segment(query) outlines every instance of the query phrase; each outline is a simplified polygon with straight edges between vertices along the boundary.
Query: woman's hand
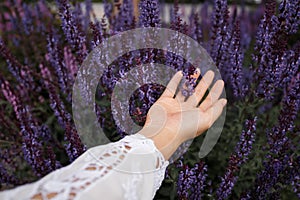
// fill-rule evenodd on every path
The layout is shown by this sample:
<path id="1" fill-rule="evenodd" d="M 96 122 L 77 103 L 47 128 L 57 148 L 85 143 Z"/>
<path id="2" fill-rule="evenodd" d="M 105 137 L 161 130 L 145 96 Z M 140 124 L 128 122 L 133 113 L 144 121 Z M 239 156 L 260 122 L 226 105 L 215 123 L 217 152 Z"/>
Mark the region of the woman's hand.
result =
<path id="1" fill-rule="evenodd" d="M 201 134 L 213 125 L 213 124 L 221 114 L 223 109 L 227 102 L 226 99 L 219 99 L 224 87 L 224 83 L 222 80 L 218 80 L 213 86 L 209 93 L 203 102 L 198 106 L 199 103 L 204 96 L 214 77 L 214 73 L 210 70 L 204 75 L 199 83 L 195 88 L 194 94 L 186 99 L 180 91 L 175 95 L 178 86 L 183 76 L 181 71 L 175 74 L 167 86 L 167 87 L 161 96 L 150 109 L 147 115 L 145 126 L 143 128 L 139 133 L 152 139 L 167 160 L 174 153 L 180 144 Z M 200 70 L 197 68 L 197 72 L 192 76 L 197 79 L 200 74 Z"/>

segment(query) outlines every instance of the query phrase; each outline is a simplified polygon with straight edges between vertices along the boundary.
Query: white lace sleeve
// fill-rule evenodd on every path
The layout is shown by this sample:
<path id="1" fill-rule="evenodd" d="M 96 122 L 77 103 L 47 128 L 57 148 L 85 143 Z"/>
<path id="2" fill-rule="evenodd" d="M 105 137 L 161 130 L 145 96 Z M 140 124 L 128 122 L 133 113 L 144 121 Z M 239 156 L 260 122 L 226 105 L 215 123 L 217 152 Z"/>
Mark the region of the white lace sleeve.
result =
<path id="1" fill-rule="evenodd" d="M 164 177 L 166 167 L 169 163 L 158 150 L 155 146 L 152 140 L 138 134 L 128 136 L 117 142 L 91 148 L 69 165 L 53 172 L 36 182 L 18 187 L 14 189 L 5 191 L 0 193 L 0 200 L 13 199 L 23 199 L 38 200 L 42 199 L 61 200 L 70 200 L 85 199 L 91 200 L 95 199 L 116 200 L 125 199 L 123 200 L 153 199 L 157 189 L 159 188 Z"/>

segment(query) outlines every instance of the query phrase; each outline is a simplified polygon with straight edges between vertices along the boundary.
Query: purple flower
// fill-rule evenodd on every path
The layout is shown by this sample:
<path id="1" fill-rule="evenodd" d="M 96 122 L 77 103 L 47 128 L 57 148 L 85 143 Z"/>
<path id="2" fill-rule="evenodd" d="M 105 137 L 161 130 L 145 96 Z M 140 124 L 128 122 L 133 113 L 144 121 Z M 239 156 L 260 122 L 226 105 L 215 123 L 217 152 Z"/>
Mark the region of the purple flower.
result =
<path id="1" fill-rule="evenodd" d="M 171 18 L 171 23 L 170 28 L 176 31 L 178 31 L 184 34 L 187 34 L 188 28 L 187 24 L 184 22 L 179 11 L 179 8 L 178 1 L 176 0 L 174 4 L 174 7 L 171 8 L 173 8 L 171 12 L 172 17 Z"/>
<path id="2" fill-rule="evenodd" d="M 203 192 L 205 185 L 206 187 L 207 172 L 207 166 L 203 161 L 199 161 L 201 162 L 195 164 L 194 168 L 193 168 L 195 172 L 195 178 L 193 187 L 191 188 L 191 192 L 190 199 L 194 199 L 201 200 L 202 196 L 203 196 L 202 192 Z"/>
<path id="3" fill-rule="evenodd" d="M 64 49 L 64 60 L 65 66 L 67 70 L 66 69 L 68 76 L 68 80 L 71 82 L 68 84 L 72 86 L 77 74 L 78 68 L 78 64 L 77 64 L 75 56 L 72 53 L 70 48 L 66 47 Z"/>
<path id="4" fill-rule="evenodd" d="M 19 98 L 11 88 L 9 83 L 4 80 L 1 85 L 2 92 L 8 101 L 10 102 L 14 109 L 16 116 L 20 123 L 21 134 L 22 138 L 22 148 L 25 160 L 29 163 L 34 171 L 38 176 L 42 176 L 60 167 L 60 163 L 56 161 L 54 153 L 52 151 L 52 155 L 47 155 L 52 158 L 49 160 L 45 159 L 43 153 L 43 147 L 41 143 L 38 138 L 42 135 L 49 135 L 48 131 L 47 133 L 41 133 L 46 130 L 43 126 L 39 126 L 36 120 L 32 117 L 31 112 L 29 106 L 23 106 Z"/>
<path id="5" fill-rule="evenodd" d="M 164 64 L 177 70 L 182 70 L 185 77 L 189 82 L 190 80 L 190 84 L 193 85 L 193 81 L 191 81 L 190 76 L 194 73 L 195 69 L 196 68 L 189 63 L 182 57 L 175 54 L 171 52 L 165 52 L 165 62 Z M 170 28 L 176 31 L 180 32 L 184 34 L 188 34 L 188 25 L 183 20 L 181 15 L 179 11 L 179 8 L 178 1 L 175 1 L 173 8 L 171 12 L 172 18 L 171 16 Z M 185 40 L 180 37 L 180 35 L 174 35 L 173 38 L 170 38 L 170 42 L 168 42 L 168 46 L 169 46 L 173 49 L 177 49 L 179 53 L 180 52 L 182 51 L 184 52 L 188 46 L 188 45 Z M 192 94 L 191 86 L 190 88 L 186 90 L 181 88 L 180 92 L 184 93 L 182 94 L 188 96 Z"/>
<path id="6" fill-rule="evenodd" d="M 227 0 L 215 0 L 214 3 L 214 8 L 212 16 L 211 42 L 211 45 L 210 54 L 216 65 L 220 71 L 224 79 L 226 71 L 225 66 L 224 67 L 227 57 L 226 59 L 227 53 L 226 55 L 227 49 L 229 44 L 228 41 L 230 37 L 229 24 L 228 25 L 229 13 L 227 4 Z"/>
<path id="7" fill-rule="evenodd" d="M 190 17 L 189 32 L 190 36 L 200 44 L 202 43 L 202 39 L 203 39 L 201 26 L 198 13 L 194 12 L 196 11 L 194 10 L 193 9 Z"/>
<path id="8" fill-rule="evenodd" d="M 195 91 L 194 88 L 196 85 L 196 81 L 198 81 L 194 78 L 190 78 L 190 80 L 186 80 L 184 84 L 185 86 L 181 91 L 182 95 L 186 97 L 187 97 L 191 96 Z"/>
<path id="9" fill-rule="evenodd" d="M 160 27 L 161 25 L 160 18 L 160 7 L 158 1 L 159 0 L 142 0 L 139 5 L 139 8 L 140 12 L 139 21 L 140 27 Z"/>
<path id="10" fill-rule="evenodd" d="M 29 35 L 33 30 L 33 14 L 32 10 L 30 10 L 29 6 L 25 3 L 23 3 L 23 7 L 22 7 L 23 9 L 22 10 L 24 13 L 22 17 L 23 28 L 26 35 Z"/>
<path id="11" fill-rule="evenodd" d="M 293 57 L 292 54 L 293 54 L 291 50 L 287 50 L 288 44 L 288 32 L 286 29 L 286 18 L 283 17 L 283 15 L 276 16 L 276 1 L 270 1 L 266 3 L 266 8 L 264 16 L 259 25 L 258 32 L 257 32 L 255 49 L 256 53 L 253 56 L 253 60 L 255 63 L 256 67 L 252 67 L 254 74 L 253 81 L 257 84 L 256 93 L 257 96 L 262 97 L 267 100 L 273 99 L 275 90 L 278 86 L 282 86 L 282 76 L 286 76 L 286 72 L 295 70 L 294 68 L 290 69 L 288 65 L 298 60 L 298 56 L 291 61 L 288 57 Z M 282 7 L 281 12 L 285 13 L 286 12 Z M 288 5 L 289 3 L 285 4 L 285 0 L 282 4 Z"/>
<path id="12" fill-rule="evenodd" d="M 294 129 L 294 121 L 295 121 L 300 108 L 300 74 L 298 71 L 298 74 L 292 79 L 290 84 L 285 93 L 284 97 L 282 101 L 282 109 L 280 113 L 278 121 L 279 121 L 279 124 L 271 129 L 271 131 L 268 131 L 267 134 L 268 142 L 270 146 L 270 152 L 277 154 L 288 151 L 291 146 L 290 140 L 287 135 L 288 130 L 289 131 L 293 131 Z"/>
<path id="13" fill-rule="evenodd" d="M 94 48 L 100 44 L 104 38 L 104 26 L 106 26 L 106 22 L 104 18 L 103 18 L 101 23 L 98 21 L 97 21 L 94 23 L 91 22 L 90 25 L 91 30 L 92 28 L 93 35 L 93 39 L 92 44 L 93 48 Z"/>
<path id="14" fill-rule="evenodd" d="M 23 87 L 24 85 L 24 89 L 30 89 L 34 91 L 36 88 L 35 81 L 34 83 L 32 72 L 28 67 L 29 66 L 24 66 L 17 61 L 16 59 L 7 48 L 1 38 L 0 39 L 0 55 L 5 59 L 8 66 L 8 68 L 11 73 L 18 81 Z"/>
<path id="15" fill-rule="evenodd" d="M 50 105 L 55 115 L 56 116 L 61 127 L 64 128 L 65 132 L 64 138 L 67 143 L 65 144 L 65 148 L 67 152 L 69 158 L 71 162 L 73 161 L 83 153 L 86 149 L 83 144 L 82 144 L 79 136 L 76 130 L 75 126 L 72 122 L 72 118 L 70 113 L 67 110 L 59 94 L 55 89 L 55 88 L 51 82 L 51 74 L 48 68 L 41 64 L 40 66 L 41 70 L 41 73 L 44 80 L 43 84 L 44 84 L 48 91 L 51 104 Z"/>
<path id="16" fill-rule="evenodd" d="M 241 49 L 240 42 L 240 25 L 238 21 L 237 21 L 234 26 L 232 37 L 231 41 L 229 45 L 229 54 L 231 55 L 229 59 L 229 66 L 231 66 L 230 70 L 228 70 L 229 72 L 230 82 L 233 89 L 234 96 L 237 97 L 244 97 L 247 89 L 247 87 L 245 84 L 243 74 L 242 72 L 243 66 L 244 55 Z"/>
<path id="17" fill-rule="evenodd" d="M 286 88 L 288 84 L 295 75 L 297 72 L 298 68 L 300 64 L 300 57 L 298 52 L 297 54 L 297 49 L 293 50 L 289 50 L 285 51 L 283 55 L 281 57 L 277 57 L 275 61 L 276 63 L 276 78 L 275 87 L 277 87 Z"/>
<path id="18" fill-rule="evenodd" d="M 205 184 L 207 176 L 207 167 L 203 161 L 199 161 L 201 162 L 195 164 L 191 169 L 188 165 L 185 165 L 181 163 L 181 166 L 177 166 L 181 168 L 179 172 L 177 183 L 177 194 L 179 199 L 201 199 L 202 197 L 202 192 L 205 186 Z"/>
<path id="19" fill-rule="evenodd" d="M 211 30 L 210 17 L 209 9 L 209 5 L 207 1 L 205 1 L 202 5 L 200 12 L 200 16 L 199 16 L 201 20 L 201 25 L 203 33 L 203 37 L 207 35 L 209 35 L 209 30 Z M 208 48 L 207 43 L 204 43 L 204 48 L 208 50 Z"/>
<path id="20" fill-rule="evenodd" d="M 111 3 L 107 0 L 103 0 L 104 6 L 104 12 L 107 19 L 108 19 L 110 24 L 113 24 L 112 18 L 113 8 L 113 4 Z"/>
<path id="21" fill-rule="evenodd" d="M 295 148 L 292 143 L 290 138 L 286 135 L 289 130 L 290 132 L 294 130 L 294 122 L 296 119 L 300 106 L 300 73 L 293 77 L 288 87 L 282 100 L 282 109 L 281 109 L 278 121 L 278 125 L 274 126 L 271 131 L 267 131 L 268 145 L 269 143 L 270 151 L 266 156 L 264 163 L 264 169 L 259 173 L 257 178 L 255 182 L 255 185 L 251 192 L 247 194 L 256 199 L 258 198 L 263 199 L 267 197 L 270 192 L 272 188 L 276 186 L 276 190 L 278 191 L 282 188 L 276 182 L 280 182 L 284 185 L 293 183 L 290 177 L 295 173 L 291 169 L 290 161 L 293 156 L 293 149 Z"/>
<path id="22" fill-rule="evenodd" d="M 259 25 L 259 26 L 256 38 L 256 42 L 255 51 L 259 53 L 253 55 L 253 59 L 257 64 L 257 68 L 253 71 L 255 71 L 254 76 L 254 81 L 258 83 L 258 88 L 257 86 L 256 92 L 257 96 L 260 96 L 267 99 L 273 99 L 272 95 L 274 92 L 274 85 L 273 87 L 275 76 L 274 70 L 276 55 L 273 48 L 275 41 L 275 37 L 277 37 L 277 33 L 279 24 L 277 17 L 274 15 L 275 11 L 275 2 L 270 2 L 266 4 L 266 9 L 265 14 Z"/>
<path id="23" fill-rule="evenodd" d="M 219 200 L 223 199 L 227 199 L 230 195 L 232 192 L 232 190 L 238 178 L 238 177 L 234 175 L 233 171 L 227 170 L 224 176 L 225 177 L 221 177 L 221 183 L 216 193 L 217 199 Z"/>
<path id="24" fill-rule="evenodd" d="M 240 20 L 240 28 L 241 36 L 240 34 L 241 39 L 240 41 L 242 50 L 248 49 L 251 41 L 251 38 L 254 27 L 251 26 L 252 24 L 250 20 L 251 20 L 251 17 L 249 13 L 247 12 L 246 12 L 244 4 L 243 3 L 241 13 L 239 17 L 238 17 Z M 259 10 L 258 8 L 257 10 Z"/>
<path id="25" fill-rule="evenodd" d="M 298 31 L 300 23 L 300 16 L 299 1 L 295 0 L 283 0 L 279 5 L 279 19 L 280 19 L 285 22 L 283 23 L 284 29 L 288 34 L 294 34 Z"/>
<path id="26" fill-rule="evenodd" d="M 116 17 L 115 25 L 114 27 L 114 31 L 120 32 L 135 28 L 135 21 L 133 9 L 133 4 L 132 0 L 123 0 L 118 14 Z"/>
<path id="27" fill-rule="evenodd" d="M 256 125 L 257 117 L 254 117 L 256 118 L 250 120 L 246 120 L 245 127 L 245 128 L 242 132 L 240 139 L 235 148 L 235 152 L 230 156 L 229 165 L 226 170 L 224 177 L 221 177 L 221 183 L 216 193 L 217 199 L 227 199 L 231 193 L 234 186 L 238 178 L 235 174 L 240 169 L 241 165 L 245 163 L 252 149 L 252 145 L 254 141 L 254 138 L 256 129 Z"/>
<path id="28" fill-rule="evenodd" d="M 81 63 L 84 59 L 86 57 L 87 53 L 86 45 L 85 44 L 86 38 L 81 29 L 80 25 L 76 20 L 71 10 L 71 6 L 69 2 L 66 0 L 57 0 L 58 8 L 59 6 L 60 15 L 62 22 L 62 28 L 69 44 L 71 45 L 72 49 L 76 50 L 76 54 L 78 55 L 78 62 Z"/>
<path id="29" fill-rule="evenodd" d="M 90 16 L 93 11 L 92 5 L 92 1 L 90 0 L 85 0 L 85 14 L 83 23 L 85 24 L 83 24 L 84 28 L 86 34 L 89 30 L 88 30 L 90 22 L 91 22 L 91 20 Z"/>
<path id="30" fill-rule="evenodd" d="M 48 8 L 46 3 L 45 0 L 40 0 L 35 6 L 36 20 L 37 28 L 37 32 L 44 34 L 45 34 L 46 30 L 46 26 L 44 22 L 45 19 L 48 19 L 53 20 L 53 17 L 51 13 L 49 8 Z"/>
<path id="31" fill-rule="evenodd" d="M 298 196 L 299 199 L 300 197 L 300 177 L 299 173 L 300 175 L 300 171 L 298 174 L 295 174 L 294 179 L 292 182 L 292 185 L 294 193 Z"/>
<path id="32" fill-rule="evenodd" d="M 179 199 L 188 199 L 189 193 L 189 188 L 192 186 L 194 178 L 194 171 L 190 169 L 187 165 L 183 165 L 182 169 L 179 172 L 177 184 L 177 192 Z"/>
<path id="33" fill-rule="evenodd" d="M 59 39 L 55 33 L 53 32 L 52 32 L 48 34 L 47 39 L 48 44 L 47 45 L 48 53 L 46 56 L 46 60 L 50 62 L 51 66 L 54 68 L 56 75 L 57 76 L 59 85 L 61 90 L 64 94 L 68 94 L 69 93 L 68 82 L 68 78 L 66 69 L 65 64 L 63 61 L 63 53 L 59 47 Z"/>
<path id="34" fill-rule="evenodd" d="M 284 169 L 283 174 L 278 182 L 282 184 L 283 185 L 291 185 L 292 187 L 293 192 L 298 196 L 299 199 L 300 195 L 300 157 L 299 155 L 297 156 L 293 156 L 289 157 L 285 170 Z M 280 192 L 281 187 L 278 187 L 278 192 Z"/>
<path id="35" fill-rule="evenodd" d="M 18 145 L 11 143 L 7 148 L 1 147 L 0 150 L 0 184 L 13 185 L 19 185 L 23 183 L 16 175 L 12 173 L 18 169 L 18 165 L 17 162 L 15 162 L 16 159 L 14 158 L 18 157 L 18 154 L 22 154 Z"/>

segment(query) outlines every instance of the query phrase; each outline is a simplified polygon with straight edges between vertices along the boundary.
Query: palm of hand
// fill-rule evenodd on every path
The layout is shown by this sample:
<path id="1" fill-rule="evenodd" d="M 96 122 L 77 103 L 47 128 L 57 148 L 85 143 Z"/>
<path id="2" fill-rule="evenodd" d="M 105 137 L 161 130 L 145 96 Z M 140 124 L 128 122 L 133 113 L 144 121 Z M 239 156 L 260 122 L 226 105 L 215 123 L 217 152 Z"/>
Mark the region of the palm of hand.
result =
<path id="1" fill-rule="evenodd" d="M 161 96 L 150 109 L 147 115 L 145 126 L 152 128 L 152 134 L 158 133 L 162 130 L 167 130 L 172 136 L 171 140 L 177 137 L 182 141 L 186 141 L 199 135 L 209 128 L 216 120 L 220 115 L 226 103 L 226 99 L 219 99 L 224 87 L 224 83 L 220 80 L 216 82 L 203 102 L 198 106 L 197 106 L 212 82 L 214 75 L 213 71 L 208 71 L 203 77 L 199 83 L 195 88 L 194 94 L 186 99 L 180 92 L 174 97 L 177 88 L 182 78 L 182 72 L 177 72 L 171 80 L 163 94 Z M 200 74 L 199 70 L 195 75 L 194 73 L 194 78 L 198 78 Z"/>

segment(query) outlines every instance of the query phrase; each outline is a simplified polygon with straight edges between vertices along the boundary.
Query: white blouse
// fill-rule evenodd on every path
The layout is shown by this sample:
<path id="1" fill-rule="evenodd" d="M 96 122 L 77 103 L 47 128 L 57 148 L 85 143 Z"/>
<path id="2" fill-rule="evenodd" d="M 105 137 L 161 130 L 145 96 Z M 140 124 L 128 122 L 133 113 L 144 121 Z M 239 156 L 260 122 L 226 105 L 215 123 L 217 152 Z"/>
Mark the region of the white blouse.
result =
<path id="1" fill-rule="evenodd" d="M 165 160 L 162 154 L 156 147 L 151 139 L 139 134 L 127 136 L 118 142 L 116 142 L 91 148 L 79 157 L 72 163 L 49 174 L 36 182 L 17 187 L 18 188 L 0 192 L 0 200 L 20 199 L 38 200 L 42 199 L 61 200 L 77 200 L 81 199 L 86 200 L 100 199 L 111 200 L 144 200 L 153 199 L 164 178 L 166 168 L 170 162 Z"/>

